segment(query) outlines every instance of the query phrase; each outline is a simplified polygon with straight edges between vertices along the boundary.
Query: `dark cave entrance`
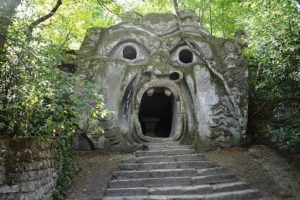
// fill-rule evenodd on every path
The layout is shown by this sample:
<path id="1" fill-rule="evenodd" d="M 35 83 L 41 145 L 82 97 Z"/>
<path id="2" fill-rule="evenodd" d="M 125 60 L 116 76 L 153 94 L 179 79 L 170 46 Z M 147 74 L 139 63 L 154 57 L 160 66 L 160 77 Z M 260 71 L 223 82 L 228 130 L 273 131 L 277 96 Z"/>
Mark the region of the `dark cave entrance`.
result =
<path id="1" fill-rule="evenodd" d="M 171 93 L 168 97 L 165 93 L 165 88 L 155 88 L 153 93 L 149 96 L 146 91 L 143 95 L 141 102 L 139 114 L 139 119 L 142 129 L 142 131 L 145 136 L 166 138 L 170 136 L 170 133 L 172 128 L 173 106 L 173 96 Z"/>

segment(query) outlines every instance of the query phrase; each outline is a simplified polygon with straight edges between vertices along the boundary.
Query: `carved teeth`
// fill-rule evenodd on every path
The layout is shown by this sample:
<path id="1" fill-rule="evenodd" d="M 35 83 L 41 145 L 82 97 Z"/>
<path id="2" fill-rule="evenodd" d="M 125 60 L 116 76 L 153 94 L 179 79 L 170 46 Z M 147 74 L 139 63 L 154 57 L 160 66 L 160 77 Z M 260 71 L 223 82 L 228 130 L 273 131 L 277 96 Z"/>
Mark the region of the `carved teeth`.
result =
<path id="1" fill-rule="evenodd" d="M 154 88 L 151 88 L 147 90 L 147 96 L 152 96 L 154 92 Z"/>
<path id="2" fill-rule="evenodd" d="M 164 92 L 166 96 L 170 96 L 172 94 L 171 90 L 167 89 L 165 89 Z"/>

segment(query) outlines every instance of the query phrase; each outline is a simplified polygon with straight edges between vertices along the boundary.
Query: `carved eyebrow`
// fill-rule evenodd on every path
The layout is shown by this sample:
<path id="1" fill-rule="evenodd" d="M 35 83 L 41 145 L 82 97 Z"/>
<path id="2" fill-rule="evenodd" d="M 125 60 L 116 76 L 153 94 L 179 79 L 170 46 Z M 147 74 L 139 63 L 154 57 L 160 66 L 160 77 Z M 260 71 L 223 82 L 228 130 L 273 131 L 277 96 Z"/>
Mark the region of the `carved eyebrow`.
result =
<path id="1" fill-rule="evenodd" d="M 168 50 L 169 52 L 173 52 L 174 51 L 178 48 L 184 46 L 188 46 L 183 40 L 181 36 L 181 32 L 177 31 L 175 32 L 170 33 L 172 34 L 164 35 L 164 36 L 160 38 L 163 44 Z M 184 32 L 189 36 L 199 36 L 197 35 L 193 35 L 195 34 L 188 32 Z M 191 41 L 189 42 L 193 43 L 193 41 Z"/>
<path id="2" fill-rule="evenodd" d="M 100 55 L 108 56 L 110 52 L 112 52 L 114 48 L 119 46 L 127 42 L 135 43 L 136 44 L 145 48 L 149 52 L 153 49 L 153 45 L 155 45 L 155 40 L 152 36 L 152 38 L 150 38 L 142 34 L 145 32 L 131 32 L 126 34 L 125 30 L 120 30 L 114 32 L 110 34 L 109 33 L 102 38 L 101 38 L 97 51 Z M 156 41 L 160 41 L 157 37 Z M 117 37 L 119 33 L 120 35 L 121 36 Z M 124 34 L 121 33 L 124 32 Z"/>
<path id="3" fill-rule="evenodd" d="M 118 50 L 119 47 L 126 44 L 130 45 L 134 44 L 136 44 L 132 46 L 136 46 L 144 48 L 147 52 L 150 52 L 148 48 L 142 43 L 132 38 L 128 38 L 130 39 L 120 41 L 113 47 L 110 49 L 108 57 L 109 56 L 115 51 Z"/>
<path id="4" fill-rule="evenodd" d="M 190 39 L 188 39 L 192 46 L 197 49 L 202 53 L 202 55 L 209 59 L 213 58 L 212 57 L 213 52 L 213 48 L 206 39 L 203 35 L 192 32 L 184 32 L 187 36 Z M 191 50 L 187 44 L 181 39 L 176 45 L 169 50 L 170 53 L 174 53 L 175 50 L 183 46 L 187 46 L 187 48 Z M 176 34 L 178 37 L 179 32 L 177 32 L 173 34 L 167 37 L 176 37 Z M 198 57 L 199 57 L 199 55 L 195 55 Z"/>
<path id="5" fill-rule="evenodd" d="M 179 48 L 185 46 L 189 49 L 188 45 L 182 41 L 182 42 L 179 43 L 172 47 L 169 51 L 169 52 L 173 52 L 177 50 Z"/>
<path id="6" fill-rule="evenodd" d="M 130 38 L 126 39 L 118 41 L 118 42 L 114 47 L 114 48 L 118 46 L 120 46 L 127 43 L 134 43 L 135 44 L 144 46 L 144 44 L 134 38 Z"/>

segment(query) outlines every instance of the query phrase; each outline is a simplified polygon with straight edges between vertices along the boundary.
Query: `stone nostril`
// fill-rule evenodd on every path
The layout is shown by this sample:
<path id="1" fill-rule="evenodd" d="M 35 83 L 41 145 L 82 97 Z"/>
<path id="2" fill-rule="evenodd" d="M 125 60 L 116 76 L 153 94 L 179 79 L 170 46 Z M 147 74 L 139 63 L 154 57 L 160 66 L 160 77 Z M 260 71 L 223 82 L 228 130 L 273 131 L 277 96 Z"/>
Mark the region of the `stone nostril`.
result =
<path id="1" fill-rule="evenodd" d="M 176 81 L 176 80 L 180 79 L 181 76 L 180 75 L 178 72 L 172 72 L 169 76 L 170 80 Z"/>

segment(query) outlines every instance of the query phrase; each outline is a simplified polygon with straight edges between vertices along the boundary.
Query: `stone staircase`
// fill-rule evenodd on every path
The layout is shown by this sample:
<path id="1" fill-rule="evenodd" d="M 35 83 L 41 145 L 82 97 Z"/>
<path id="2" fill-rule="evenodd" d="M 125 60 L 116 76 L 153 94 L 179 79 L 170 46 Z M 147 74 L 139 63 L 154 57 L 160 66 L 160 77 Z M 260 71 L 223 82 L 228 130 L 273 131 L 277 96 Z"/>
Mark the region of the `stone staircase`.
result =
<path id="1" fill-rule="evenodd" d="M 127 159 L 122 162 L 118 171 L 113 174 L 113 178 L 110 182 L 105 195 L 104 200 L 190 200 L 234 200 L 261 199 L 261 194 L 256 190 L 250 189 L 247 183 L 239 181 L 239 179 L 222 168 L 215 165 L 211 162 L 206 160 L 204 155 L 197 153 L 189 146 L 180 145 L 176 142 L 166 142 L 164 143 L 149 143 L 149 150 L 137 151 L 134 158 Z"/>

